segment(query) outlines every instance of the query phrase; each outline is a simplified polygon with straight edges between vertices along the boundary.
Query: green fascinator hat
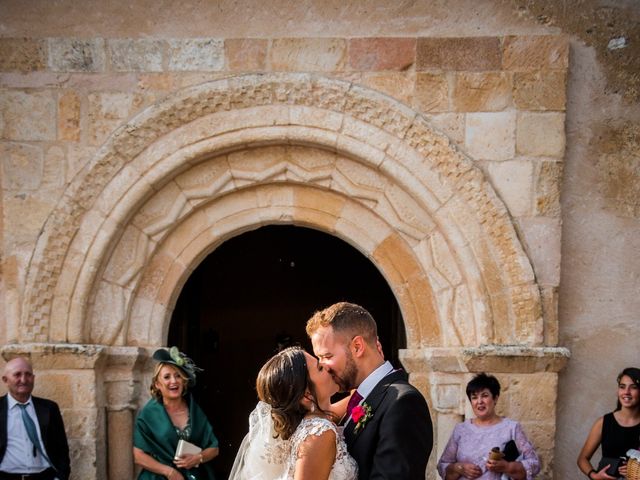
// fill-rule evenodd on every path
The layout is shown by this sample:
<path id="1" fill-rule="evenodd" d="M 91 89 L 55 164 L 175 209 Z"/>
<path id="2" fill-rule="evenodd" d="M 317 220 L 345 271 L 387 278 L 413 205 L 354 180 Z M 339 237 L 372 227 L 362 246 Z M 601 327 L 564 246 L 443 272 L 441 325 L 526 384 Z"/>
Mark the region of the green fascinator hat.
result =
<path id="1" fill-rule="evenodd" d="M 183 353 L 179 351 L 176 346 L 173 346 L 169 349 L 159 349 L 154 352 L 152 358 L 160 362 L 174 365 L 184 372 L 188 378 L 188 387 L 193 387 L 196 383 L 196 374 L 204 370 L 198 367 L 197 367 L 193 361 Z"/>

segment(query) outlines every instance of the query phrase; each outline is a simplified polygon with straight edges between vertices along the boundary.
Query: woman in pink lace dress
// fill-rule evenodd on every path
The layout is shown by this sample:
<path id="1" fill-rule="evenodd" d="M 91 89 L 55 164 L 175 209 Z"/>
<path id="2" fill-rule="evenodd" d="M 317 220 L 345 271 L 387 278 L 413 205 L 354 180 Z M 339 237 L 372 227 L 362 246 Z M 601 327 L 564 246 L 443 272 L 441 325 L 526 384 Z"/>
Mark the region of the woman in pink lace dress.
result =
<path id="1" fill-rule="evenodd" d="M 540 469 L 538 456 L 519 423 L 510 419 L 498 416 L 495 411 L 500 392 L 500 385 L 495 377 L 481 373 L 473 378 L 467 385 L 466 392 L 471 404 L 475 417 L 457 425 L 452 434 L 438 463 L 438 472 L 444 480 L 471 479 L 488 479 L 498 480 L 508 478 L 519 480 L 534 478 Z M 490 458 L 490 451 L 497 446 L 503 454 L 501 458 Z M 513 449 L 514 443 L 517 451 Z"/>

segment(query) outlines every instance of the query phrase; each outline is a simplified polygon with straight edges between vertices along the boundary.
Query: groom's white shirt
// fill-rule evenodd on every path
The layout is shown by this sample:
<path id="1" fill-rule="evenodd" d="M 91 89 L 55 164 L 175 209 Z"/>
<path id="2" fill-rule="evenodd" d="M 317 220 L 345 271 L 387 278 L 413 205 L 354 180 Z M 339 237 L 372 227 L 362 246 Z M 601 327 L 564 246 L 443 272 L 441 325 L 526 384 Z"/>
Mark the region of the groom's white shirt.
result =
<path id="1" fill-rule="evenodd" d="M 357 387 L 356 391 L 361 395 L 363 399 L 359 404 L 362 404 L 367 397 L 375 387 L 383 378 L 395 370 L 392 365 L 389 361 L 385 361 L 384 363 L 368 375 L 362 383 Z M 347 423 L 351 421 L 351 416 L 347 422 Z"/>

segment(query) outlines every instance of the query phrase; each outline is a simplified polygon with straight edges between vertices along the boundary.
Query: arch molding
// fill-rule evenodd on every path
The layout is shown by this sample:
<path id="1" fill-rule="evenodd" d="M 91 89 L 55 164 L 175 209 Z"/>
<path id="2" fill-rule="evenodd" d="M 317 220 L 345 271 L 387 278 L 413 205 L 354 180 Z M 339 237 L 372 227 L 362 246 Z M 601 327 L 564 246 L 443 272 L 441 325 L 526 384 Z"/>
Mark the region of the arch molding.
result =
<path id="1" fill-rule="evenodd" d="M 175 298 L 189 273 L 206 254 L 227 238 L 263 224 L 290 223 L 309 226 L 343 238 L 368 256 L 389 282 L 401 308 L 411 347 L 505 344 L 541 345 L 542 337 L 540 298 L 531 267 L 505 207 L 475 164 L 428 124 L 425 118 L 395 100 L 351 83 L 303 74 L 238 76 L 197 86 L 176 93 L 150 107 L 117 130 L 73 181 L 45 224 L 28 270 L 26 295 L 21 322 L 22 341 L 96 343 L 111 345 L 161 343 Z M 111 302 L 117 315 L 105 316 L 103 306 Z"/>

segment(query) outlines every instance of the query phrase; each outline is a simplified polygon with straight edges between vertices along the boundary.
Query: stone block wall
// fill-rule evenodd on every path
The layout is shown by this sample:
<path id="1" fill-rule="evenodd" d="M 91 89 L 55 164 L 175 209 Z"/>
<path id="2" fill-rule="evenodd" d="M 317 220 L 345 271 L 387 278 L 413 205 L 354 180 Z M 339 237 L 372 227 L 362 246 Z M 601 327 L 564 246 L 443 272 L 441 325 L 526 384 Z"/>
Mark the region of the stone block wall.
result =
<path id="1" fill-rule="evenodd" d="M 508 208 L 536 274 L 544 301 L 545 345 L 557 344 L 556 309 L 560 259 L 560 221 L 559 196 L 564 148 L 565 88 L 569 43 L 560 35 L 462 38 L 196 38 L 192 39 L 82 38 L 0 38 L 0 120 L 4 222 L 6 309 L 8 317 L 20 317 L 24 272 L 40 229 L 72 178 L 91 162 L 93 155 L 114 130 L 148 106 L 176 90 L 206 81 L 251 72 L 306 71 L 346 80 L 381 91 L 422 112 L 434 126 L 477 163 Z M 14 340 L 17 333 L 8 324 L 5 339 Z"/>
<path id="2" fill-rule="evenodd" d="M 637 286 L 639 238 L 638 115 L 638 31 L 640 11 L 636 2 L 527 0 L 472 2 L 467 0 L 392 2 L 385 0 L 350 1 L 222 0 L 205 6 L 206 2 L 158 2 L 5 0 L 0 7 L 0 153 L 2 159 L 0 313 L 0 343 L 18 341 L 20 310 L 25 294 L 25 271 L 41 228 L 68 183 L 94 156 L 110 125 L 118 125 L 144 107 L 182 87 L 245 72 L 271 72 L 274 60 L 286 66 L 288 51 L 271 52 L 274 42 L 286 49 L 287 39 L 324 38 L 325 47 L 343 48 L 325 38 L 343 39 L 347 52 L 303 60 L 322 75 L 344 78 L 386 93 L 425 113 L 434 125 L 463 149 L 475 115 L 512 112 L 511 121 L 533 125 L 536 119 L 519 117 L 518 113 L 555 114 L 566 111 L 567 151 L 564 161 L 531 154 L 557 150 L 559 143 L 548 144 L 535 130 L 516 138 L 514 158 L 490 160 L 472 155 L 492 178 L 502 177 L 500 194 L 517 220 L 520 236 L 541 285 L 544 343 L 571 347 L 572 360 L 560 375 L 554 478 L 578 478 L 575 458 L 594 419 L 615 405 L 615 375 L 625 366 L 637 363 L 638 335 L 634 335 L 640 303 Z M 213 38 L 210 58 L 191 60 L 193 70 L 174 70 L 185 58 L 179 55 L 204 38 Z M 466 53 L 461 62 L 436 51 L 443 45 L 454 43 L 467 50 L 482 42 L 492 57 Z M 565 33 L 571 50 L 569 71 L 560 68 L 548 46 Z M 436 359 L 429 360 L 444 372 L 459 369 L 460 358 Z M 459 415 L 446 428 L 444 412 L 438 435 L 443 444 Z M 429 390 L 429 376 L 411 373 L 424 392 Z M 562 287 L 552 280 L 558 275 L 559 243 L 562 247 Z M 558 179 L 562 174 L 562 240 L 559 236 L 560 190 Z M 506 38 L 520 55 L 505 54 Z M 481 80 L 490 94 L 474 95 Z M 457 402 L 447 386 L 445 406 Z M 316 70 L 341 64 L 344 71 Z M 133 56 L 140 50 L 148 51 L 148 59 Z M 421 50 L 421 69 L 416 66 L 416 51 Z M 464 110 L 471 101 L 479 111 Z M 531 39 L 539 46 L 526 49 Z M 519 213 L 531 207 L 532 216 Z M 532 174 L 532 183 L 520 176 Z"/>
<path id="3" fill-rule="evenodd" d="M 568 64 L 568 41 L 562 35 L 501 35 L 476 37 L 401 37 L 217 38 L 89 38 L 0 38 L 0 150 L 2 154 L 2 237 L 4 322 L 0 328 L 0 343 L 19 344 L 26 272 L 39 235 L 55 206 L 64 200 L 65 189 L 92 163 L 111 134 L 143 110 L 179 90 L 208 81 L 249 73 L 300 72 L 340 79 L 384 93 L 417 111 L 479 167 L 507 208 L 535 272 L 542 299 L 543 329 L 531 335 L 550 347 L 558 343 L 557 304 L 560 257 L 560 219 L 559 196 L 565 144 L 565 87 Z M 41 392 L 62 404 L 77 468 L 73 478 L 89 478 L 109 472 L 109 478 L 123 478 L 132 474 L 126 446 L 106 439 L 128 435 L 139 392 L 140 352 L 111 352 L 96 366 L 77 372 L 73 365 L 59 371 L 45 363 L 39 363 Z M 521 420 L 545 459 L 544 478 L 549 478 L 556 414 L 543 419 L 526 403 L 535 385 L 541 389 L 547 411 L 554 411 L 557 368 L 546 374 L 544 365 L 518 372 L 508 370 L 500 378 L 506 390 L 501 402 L 505 412 Z M 440 449 L 456 421 L 469 413 L 458 387 L 478 367 L 453 369 L 434 367 L 430 371 L 456 375 L 454 385 L 433 390 L 438 378 L 425 373 L 424 362 L 412 369 L 414 380 L 433 403 Z M 385 140 L 371 137 L 371 143 L 378 148 Z M 159 210 L 171 208 L 170 195 Z M 63 282 L 72 283 L 77 279 L 62 276 Z M 452 355 L 449 364 L 460 363 Z M 91 339 L 90 326 L 83 327 Z M 436 239 L 433 256 L 438 257 Z"/>

